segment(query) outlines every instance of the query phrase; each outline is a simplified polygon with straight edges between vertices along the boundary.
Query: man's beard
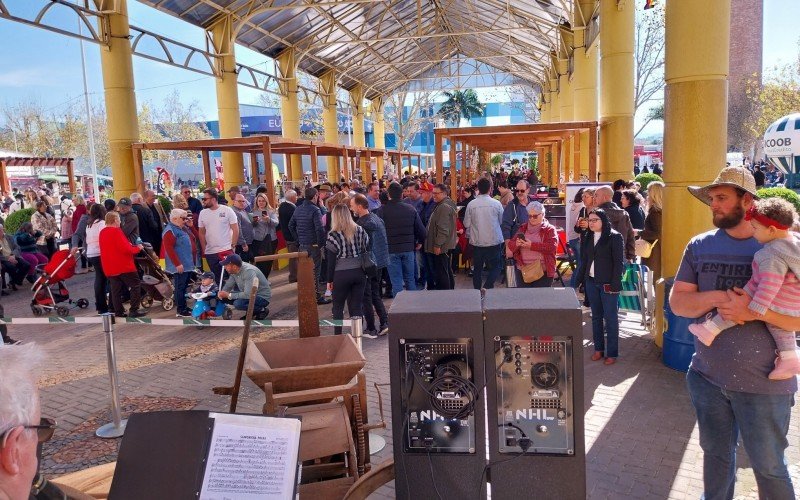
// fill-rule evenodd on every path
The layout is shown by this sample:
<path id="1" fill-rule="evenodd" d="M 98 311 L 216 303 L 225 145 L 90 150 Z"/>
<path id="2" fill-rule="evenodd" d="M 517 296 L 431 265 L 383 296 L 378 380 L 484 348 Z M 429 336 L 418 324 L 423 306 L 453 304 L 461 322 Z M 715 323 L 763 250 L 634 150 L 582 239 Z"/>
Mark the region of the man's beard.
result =
<path id="1" fill-rule="evenodd" d="M 724 216 L 713 216 L 713 223 L 717 228 L 724 229 L 730 229 L 737 226 L 741 222 L 745 215 L 743 207 L 741 205 L 737 205 L 732 211 L 732 212 Z"/>

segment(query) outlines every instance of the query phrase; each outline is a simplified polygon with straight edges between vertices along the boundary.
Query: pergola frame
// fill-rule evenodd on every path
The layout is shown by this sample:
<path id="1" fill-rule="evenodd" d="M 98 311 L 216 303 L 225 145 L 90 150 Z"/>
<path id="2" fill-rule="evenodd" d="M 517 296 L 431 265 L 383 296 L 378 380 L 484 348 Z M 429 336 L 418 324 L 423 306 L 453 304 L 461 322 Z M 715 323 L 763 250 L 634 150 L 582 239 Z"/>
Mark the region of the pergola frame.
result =
<path id="1" fill-rule="evenodd" d="M 559 178 L 562 145 L 565 140 L 573 139 L 573 152 L 575 160 L 580 158 L 580 134 L 585 132 L 589 133 L 589 179 L 597 179 L 597 161 L 598 121 L 583 121 L 581 122 L 572 122 L 457 128 L 435 128 L 435 147 L 437 158 L 443 158 L 443 144 L 446 139 L 450 145 L 449 151 L 451 180 L 451 197 L 455 200 L 457 195 L 458 179 L 457 150 L 462 152 L 461 169 L 466 180 L 467 161 L 472 151 L 477 148 L 494 153 L 503 153 L 540 150 L 556 145 L 557 167 L 555 179 Z M 437 170 L 437 182 L 443 182 L 444 169 Z"/>
<path id="2" fill-rule="evenodd" d="M 144 187 L 143 163 L 142 152 L 146 150 L 179 150 L 200 151 L 202 159 L 205 185 L 211 187 L 210 151 L 243 153 L 250 155 L 251 178 L 255 184 L 266 183 L 270 201 L 276 204 L 275 181 L 272 170 L 272 155 L 277 154 L 287 155 L 287 172 L 291 167 L 291 155 L 306 155 L 310 157 L 313 184 L 319 182 L 319 157 L 335 157 L 340 159 L 341 174 L 348 180 L 351 176 L 349 159 L 354 159 L 353 169 L 360 167 L 362 179 L 365 184 L 371 182 L 371 159 L 386 154 L 398 159 L 398 165 L 402 165 L 402 158 L 406 157 L 411 167 L 411 157 L 421 158 L 426 155 L 401 151 L 386 151 L 382 149 L 333 144 L 301 139 L 291 139 L 280 136 L 262 135 L 255 135 L 239 138 L 204 139 L 200 140 L 136 143 L 132 145 L 134 159 L 137 190 L 142 191 Z M 265 176 L 258 175 L 257 159 L 259 154 L 263 157 Z M 329 178 L 333 183 L 338 180 Z"/>
<path id="3" fill-rule="evenodd" d="M 73 158 L 58 158 L 36 157 L 5 157 L 0 159 L 0 188 L 7 193 L 11 193 L 11 188 L 9 178 L 6 171 L 6 167 L 66 167 L 70 193 L 76 193 L 76 187 L 74 175 L 74 162 Z M 94 189 L 99 189 L 96 185 Z"/>

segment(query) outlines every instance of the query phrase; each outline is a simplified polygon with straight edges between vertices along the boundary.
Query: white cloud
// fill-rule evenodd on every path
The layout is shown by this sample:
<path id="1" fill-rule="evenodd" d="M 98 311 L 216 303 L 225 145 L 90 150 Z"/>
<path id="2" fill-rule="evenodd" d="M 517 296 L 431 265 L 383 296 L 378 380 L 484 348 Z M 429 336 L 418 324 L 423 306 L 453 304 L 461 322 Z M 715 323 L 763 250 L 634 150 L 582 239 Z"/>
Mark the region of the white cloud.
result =
<path id="1" fill-rule="evenodd" d="M 58 80 L 52 72 L 48 72 L 43 68 L 21 68 L 8 71 L 0 72 L 0 87 L 4 87 L 21 88 L 33 86 L 58 86 Z"/>

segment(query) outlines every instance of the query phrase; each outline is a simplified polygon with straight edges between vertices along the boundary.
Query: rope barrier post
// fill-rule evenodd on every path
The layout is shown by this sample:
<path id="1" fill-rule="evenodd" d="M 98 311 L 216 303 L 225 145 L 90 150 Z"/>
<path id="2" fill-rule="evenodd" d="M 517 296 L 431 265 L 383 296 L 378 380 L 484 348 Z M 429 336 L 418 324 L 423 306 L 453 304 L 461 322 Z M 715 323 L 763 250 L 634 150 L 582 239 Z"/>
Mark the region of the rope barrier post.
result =
<path id="1" fill-rule="evenodd" d="M 113 316 L 110 312 L 102 315 L 103 326 L 106 342 L 109 374 L 111 385 L 111 409 L 113 422 L 104 425 L 96 430 L 96 436 L 107 439 L 120 437 L 124 434 L 127 421 L 122 419 L 119 398 L 118 375 L 115 352 L 115 347 L 113 333 L 113 324 L 112 320 Z"/>
<path id="2" fill-rule="evenodd" d="M 363 354 L 362 344 L 363 332 L 363 324 L 361 316 L 356 316 L 351 318 L 350 333 L 354 338 L 357 346 L 360 353 Z"/>

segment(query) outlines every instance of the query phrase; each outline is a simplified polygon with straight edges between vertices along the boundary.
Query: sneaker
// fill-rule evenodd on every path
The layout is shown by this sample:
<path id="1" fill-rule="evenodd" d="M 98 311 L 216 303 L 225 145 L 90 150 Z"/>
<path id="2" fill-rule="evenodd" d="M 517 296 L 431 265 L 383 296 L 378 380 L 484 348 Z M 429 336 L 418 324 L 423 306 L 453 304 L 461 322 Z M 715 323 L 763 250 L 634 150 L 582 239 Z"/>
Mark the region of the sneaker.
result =
<path id="1" fill-rule="evenodd" d="M 9 337 L 6 337 L 4 340 L 4 344 L 7 345 L 16 345 L 21 344 L 21 341 L 16 340 Z"/>
<path id="2" fill-rule="evenodd" d="M 712 344 L 715 338 L 720 332 L 712 330 L 709 324 L 709 321 L 704 321 L 706 322 L 692 324 L 688 326 L 689 331 L 699 339 L 704 345 L 709 346 Z"/>
<path id="3" fill-rule="evenodd" d="M 365 338 L 374 339 L 378 338 L 377 331 L 375 330 L 367 330 L 365 329 L 362 333 L 362 337 Z"/>
<path id="4" fill-rule="evenodd" d="M 128 313 L 128 317 L 134 318 L 145 317 L 147 313 L 144 311 L 140 309 L 135 309 L 137 310 L 129 311 Z"/>
<path id="5" fill-rule="evenodd" d="M 332 299 L 329 298 L 324 296 L 322 296 L 317 299 L 317 304 L 319 305 L 323 305 L 328 304 L 332 302 Z"/>
<path id="6" fill-rule="evenodd" d="M 183 311 L 177 311 L 176 313 L 176 317 L 179 318 L 190 318 L 193 316 L 192 315 L 191 311 L 187 310 Z"/>
<path id="7" fill-rule="evenodd" d="M 263 310 L 255 313 L 254 314 L 254 319 L 257 320 L 266 320 L 268 316 L 269 312 L 268 308 Z"/>
<path id="8" fill-rule="evenodd" d="M 384 336 L 388 334 L 389 329 L 389 325 L 387 324 L 381 324 L 378 331 L 378 335 L 380 336 Z"/>
<path id="9" fill-rule="evenodd" d="M 800 359 L 796 356 L 791 359 L 784 359 L 780 357 L 776 358 L 775 369 L 769 374 L 768 378 L 771 380 L 782 380 L 789 379 L 799 374 L 800 374 Z"/>
<path id="10" fill-rule="evenodd" d="M 324 294 L 324 297 L 327 298 L 333 297 L 332 296 L 332 291 L 328 289 L 327 288 Z"/>

